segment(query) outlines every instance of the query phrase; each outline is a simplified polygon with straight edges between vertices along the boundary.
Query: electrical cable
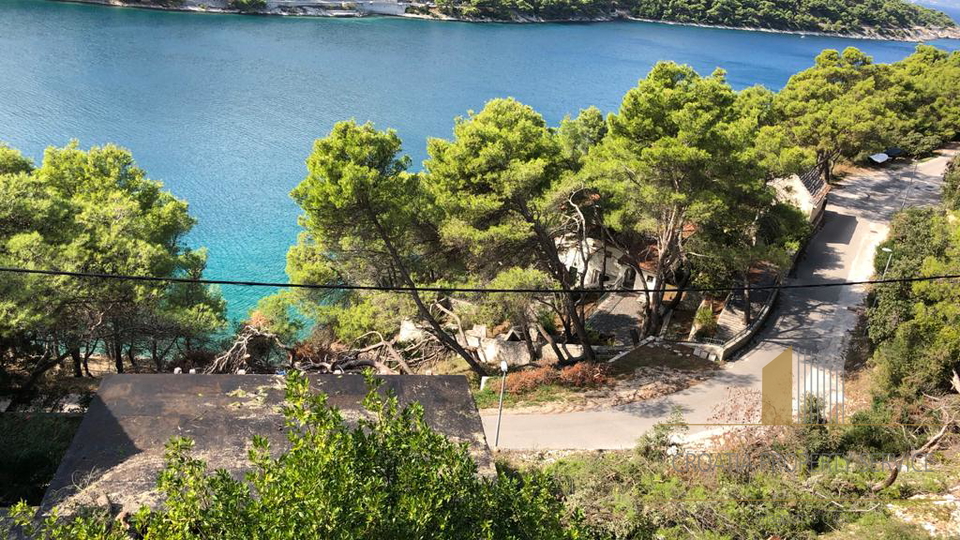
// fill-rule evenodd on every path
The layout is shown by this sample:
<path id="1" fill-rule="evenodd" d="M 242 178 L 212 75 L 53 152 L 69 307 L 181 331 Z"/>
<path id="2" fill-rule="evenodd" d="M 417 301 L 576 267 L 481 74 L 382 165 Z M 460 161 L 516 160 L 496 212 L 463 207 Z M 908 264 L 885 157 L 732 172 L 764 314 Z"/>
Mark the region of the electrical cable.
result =
<path id="1" fill-rule="evenodd" d="M 455 292 L 471 294 L 497 293 L 502 294 L 558 294 L 602 292 L 607 293 L 643 293 L 644 289 L 630 289 L 624 288 L 566 289 L 521 288 L 515 289 L 497 288 L 445 287 L 428 286 L 422 287 L 388 286 L 371 286 L 348 284 L 319 284 L 268 282 L 241 280 L 213 279 L 132 275 L 7 267 L 0 267 L 0 273 L 12 274 L 71 277 L 75 278 L 149 282 L 212 285 L 329 290 L 396 292 L 435 292 L 446 293 Z M 780 285 L 769 285 L 750 287 L 750 291 L 811 289 L 841 287 L 954 280 L 960 279 L 960 274 L 943 275 L 907 278 L 896 278 L 873 280 Z M 736 287 L 696 287 L 677 289 L 668 289 L 660 292 L 691 292 L 706 293 L 743 291 L 743 286 Z"/>

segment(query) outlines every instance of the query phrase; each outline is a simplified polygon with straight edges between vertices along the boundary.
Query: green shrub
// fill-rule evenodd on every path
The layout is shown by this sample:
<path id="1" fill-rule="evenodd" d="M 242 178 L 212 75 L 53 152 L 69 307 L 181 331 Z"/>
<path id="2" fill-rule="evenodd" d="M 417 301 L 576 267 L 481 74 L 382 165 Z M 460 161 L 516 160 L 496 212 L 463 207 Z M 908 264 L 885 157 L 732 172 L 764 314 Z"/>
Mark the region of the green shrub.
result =
<path id="1" fill-rule="evenodd" d="M 517 395 L 532 391 L 539 387 L 555 383 L 559 378 L 559 371 L 549 366 L 539 367 L 539 368 L 523 370 L 511 373 L 507 375 L 505 386 L 506 391 L 512 394 Z"/>
<path id="2" fill-rule="evenodd" d="M 596 388 L 609 385 L 613 382 L 609 367 L 605 364 L 598 364 L 583 361 L 572 366 L 568 366 L 560 370 L 550 366 L 543 366 L 532 369 L 521 370 L 508 374 L 505 386 L 505 391 L 516 396 L 530 393 L 544 387 L 553 385 L 567 388 L 580 389 Z"/>
<path id="3" fill-rule="evenodd" d="M 932 538 L 920 525 L 907 524 L 879 512 L 866 515 L 861 519 L 828 536 L 825 540 L 928 540 Z"/>
<path id="4" fill-rule="evenodd" d="M 960 156 L 956 156 L 951 163 L 945 176 L 943 191 L 943 200 L 945 205 L 952 210 L 960 210 Z"/>
<path id="5" fill-rule="evenodd" d="M 610 370 L 607 364 L 601 364 L 586 362 L 580 362 L 574 365 L 566 367 L 561 370 L 559 374 L 558 381 L 562 386 L 581 389 L 588 388 L 594 388 L 611 385 L 612 380 L 609 374 Z"/>
<path id="6" fill-rule="evenodd" d="M 254 437 L 249 459 L 252 466 L 244 481 L 232 478 L 226 471 L 208 472 L 206 463 L 190 455 L 192 441 L 176 438 L 168 442 L 164 467 L 156 486 L 164 501 L 160 508 L 138 512 L 129 531 L 108 516 L 91 511 L 79 517 L 51 520 L 32 528 L 29 509 L 23 504 L 13 514 L 30 537 L 56 540 L 78 538 L 103 540 L 133 537 L 168 540 L 273 538 L 386 539 L 423 538 L 452 539 L 560 539 L 577 537 L 579 529 L 562 521 L 562 504 L 555 498 L 549 478 L 539 474 L 502 474 L 496 479 L 482 478 L 465 445 L 456 444 L 426 426 L 420 405 L 400 408 L 395 396 L 381 397 L 374 388 L 363 402 L 370 415 L 349 428 L 338 410 L 328 405 L 325 396 L 310 393 L 306 377 L 295 373 L 287 379 L 287 399 L 283 410 L 291 448 L 277 455 L 263 437 Z"/>
<path id="7" fill-rule="evenodd" d="M 229 0 L 228 4 L 231 8 L 236 9 L 242 12 L 253 12 L 262 10 L 266 8 L 266 0 Z"/>
<path id="8" fill-rule="evenodd" d="M 714 315 L 713 309 L 709 306 L 702 306 L 697 311 L 694 318 L 694 323 L 698 329 L 697 334 L 698 337 L 710 337 L 715 335 L 718 327 L 716 318 Z"/>

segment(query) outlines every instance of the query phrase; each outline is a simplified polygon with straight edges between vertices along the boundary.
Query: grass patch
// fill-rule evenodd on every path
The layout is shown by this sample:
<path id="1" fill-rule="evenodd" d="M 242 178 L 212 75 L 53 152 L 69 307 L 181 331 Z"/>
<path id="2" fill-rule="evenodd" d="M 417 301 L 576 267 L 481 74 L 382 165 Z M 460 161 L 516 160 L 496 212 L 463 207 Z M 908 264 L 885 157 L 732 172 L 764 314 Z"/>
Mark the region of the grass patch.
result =
<path id="1" fill-rule="evenodd" d="M 869 514 L 858 521 L 850 524 L 834 532 L 821 536 L 825 540 L 862 540 L 866 539 L 881 540 L 927 540 L 933 538 L 919 525 L 906 524 L 879 511 L 875 514 Z"/>
<path id="2" fill-rule="evenodd" d="M 504 393 L 504 408 L 511 408 L 549 403 L 561 401 L 573 395 L 573 390 L 561 386 L 557 384 L 548 384 L 518 395 L 507 392 Z M 491 378 L 487 383 L 484 389 L 473 393 L 478 409 L 495 408 L 499 406 L 500 378 Z"/>
<path id="3" fill-rule="evenodd" d="M 611 376 L 621 377 L 632 375 L 636 370 L 642 367 L 663 367 L 690 372 L 703 372 L 717 369 L 717 364 L 709 360 L 693 356 L 688 357 L 676 354 L 671 350 L 666 348 L 653 346 L 645 346 L 634 350 L 610 365 Z"/>
<path id="4" fill-rule="evenodd" d="M 83 417 L 54 414 L 31 414 L 5 413 L 0 415 L 0 506 L 10 506 L 23 499 L 32 506 L 39 503 L 63 456 L 68 448 Z"/>

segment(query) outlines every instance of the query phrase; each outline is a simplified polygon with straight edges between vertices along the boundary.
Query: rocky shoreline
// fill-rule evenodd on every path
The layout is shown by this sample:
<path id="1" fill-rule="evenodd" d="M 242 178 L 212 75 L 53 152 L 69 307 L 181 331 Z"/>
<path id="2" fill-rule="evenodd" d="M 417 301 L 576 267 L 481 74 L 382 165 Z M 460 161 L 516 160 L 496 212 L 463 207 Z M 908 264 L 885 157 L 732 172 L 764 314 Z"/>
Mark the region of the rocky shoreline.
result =
<path id="1" fill-rule="evenodd" d="M 427 13 L 405 12 L 392 13 L 380 12 L 365 12 L 344 7 L 351 5 L 356 6 L 355 2 L 337 2 L 333 0 L 322 0 L 313 5 L 296 5 L 274 6 L 261 10 L 246 12 L 230 8 L 226 0 L 187 0 L 180 6 L 151 5 L 129 0 L 53 0 L 62 2 L 92 4 L 107 6 L 199 13 L 242 14 L 269 16 L 356 17 L 371 16 L 391 16 L 427 20 L 478 23 L 514 23 L 519 24 L 604 22 L 623 20 L 678 26 L 685 26 L 806 36 L 839 37 L 853 39 L 859 39 L 916 42 L 944 39 L 960 39 L 960 26 L 939 28 L 917 27 L 886 31 L 870 28 L 854 33 L 836 33 L 755 27 L 740 27 L 637 18 L 623 12 L 616 12 L 597 17 L 574 17 L 563 19 L 548 19 L 518 15 L 510 20 L 487 18 L 455 17 L 431 12 Z M 390 2 L 375 2 L 385 4 Z"/>

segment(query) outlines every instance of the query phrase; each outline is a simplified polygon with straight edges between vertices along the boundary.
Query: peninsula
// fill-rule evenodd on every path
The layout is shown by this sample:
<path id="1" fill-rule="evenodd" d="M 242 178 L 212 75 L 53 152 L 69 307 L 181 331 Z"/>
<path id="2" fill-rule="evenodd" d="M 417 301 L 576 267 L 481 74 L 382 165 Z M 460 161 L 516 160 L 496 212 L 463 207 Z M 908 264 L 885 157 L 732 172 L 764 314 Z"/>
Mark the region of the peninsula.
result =
<path id="1" fill-rule="evenodd" d="M 960 27 L 947 14 L 902 0 L 873 0 L 866 2 L 855 0 L 686 0 L 668 2 L 657 0 L 434 0 L 422 1 L 392 0 L 359 0 L 353 1 L 323 0 L 68 0 L 85 3 L 169 10 L 270 15 L 349 17 L 377 15 L 477 22 L 577 22 L 627 20 L 775 32 L 918 41 L 938 39 L 960 39 Z"/>

